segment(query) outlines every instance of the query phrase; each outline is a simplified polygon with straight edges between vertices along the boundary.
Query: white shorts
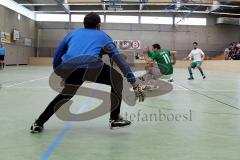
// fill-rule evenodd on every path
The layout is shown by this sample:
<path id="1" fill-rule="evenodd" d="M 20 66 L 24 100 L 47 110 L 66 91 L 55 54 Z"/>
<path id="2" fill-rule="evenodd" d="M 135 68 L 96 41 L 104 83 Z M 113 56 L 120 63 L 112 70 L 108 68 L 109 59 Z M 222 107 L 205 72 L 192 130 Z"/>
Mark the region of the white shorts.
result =
<path id="1" fill-rule="evenodd" d="M 152 79 L 160 79 L 158 78 L 163 79 L 171 79 L 172 78 L 172 74 L 168 75 L 164 75 L 161 73 L 159 68 L 157 67 L 150 67 L 148 71 L 146 72 L 152 76 Z"/>

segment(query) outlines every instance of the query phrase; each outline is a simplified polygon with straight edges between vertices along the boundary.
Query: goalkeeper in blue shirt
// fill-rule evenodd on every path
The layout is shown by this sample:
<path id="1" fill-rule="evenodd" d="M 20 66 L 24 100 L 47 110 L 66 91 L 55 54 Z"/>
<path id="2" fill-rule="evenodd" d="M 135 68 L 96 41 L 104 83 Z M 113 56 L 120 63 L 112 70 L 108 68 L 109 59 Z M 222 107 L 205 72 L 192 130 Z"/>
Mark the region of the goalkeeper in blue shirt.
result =
<path id="1" fill-rule="evenodd" d="M 89 81 L 109 85 L 111 86 L 111 102 L 110 125 L 111 130 L 116 127 L 124 127 L 130 125 L 130 121 L 123 119 L 120 115 L 120 110 L 122 98 L 123 82 L 123 77 L 119 72 L 103 62 L 100 58 L 102 54 L 108 54 L 112 61 L 114 61 L 120 69 L 123 74 L 132 85 L 135 92 L 140 101 L 144 101 L 144 96 L 142 88 L 140 84 L 136 82 L 136 79 L 128 64 L 124 61 L 112 40 L 107 34 L 100 30 L 101 23 L 100 16 L 95 13 L 88 13 L 84 19 L 84 28 L 77 29 L 69 33 L 64 39 L 56 50 L 54 57 L 53 64 L 54 72 L 59 75 L 64 79 L 64 88 L 59 95 L 56 96 L 50 103 L 45 110 L 33 124 L 30 129 L 32 133 L 37 133 L 42 131 L 45 123 L 62 105 L 70 100 L 75 94 L 84 81 Z M 117 96 L 118 103 L 114 103 L 112 102 Z M 113 84 L 113 79 L 117 79 L 117 84 Z"/>

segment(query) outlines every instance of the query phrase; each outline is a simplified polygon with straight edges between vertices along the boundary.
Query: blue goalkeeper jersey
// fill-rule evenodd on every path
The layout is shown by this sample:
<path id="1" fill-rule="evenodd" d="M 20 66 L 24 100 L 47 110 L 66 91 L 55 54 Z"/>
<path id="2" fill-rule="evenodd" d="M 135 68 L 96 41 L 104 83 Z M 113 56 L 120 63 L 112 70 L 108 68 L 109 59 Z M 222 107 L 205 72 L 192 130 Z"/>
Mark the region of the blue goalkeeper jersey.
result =
<path id="1" fill-rule="evenodd" d="M 96 29 L 89 29 L 81 28 L 73 31 L 68 34 L 60 44 L 58 48 L 56 49 L 54 57 L 53 64 L 54 68 L 55 68 L 60 65 L 68 62 L 78 57 L 84 57 L 88 56 L 91 58 L 84 58 L 84 64 L 89 63 L 87 62 L 92 63 L 92 57 L 100 58 L 100 57 L 102 53 L 106 53 L 110 56 L 111 56 L 123 73 L 126 78 L 128 79 L 131 84 L 135 83 L 135 77 L 130 68 L 128 64 L 121 58 L 119 50 L 116 47 L 113 42 L 112 38 L 110 37 L 104 32 L 100 30 Z M 78 62 L 81 63 L 83 62 Z"/>

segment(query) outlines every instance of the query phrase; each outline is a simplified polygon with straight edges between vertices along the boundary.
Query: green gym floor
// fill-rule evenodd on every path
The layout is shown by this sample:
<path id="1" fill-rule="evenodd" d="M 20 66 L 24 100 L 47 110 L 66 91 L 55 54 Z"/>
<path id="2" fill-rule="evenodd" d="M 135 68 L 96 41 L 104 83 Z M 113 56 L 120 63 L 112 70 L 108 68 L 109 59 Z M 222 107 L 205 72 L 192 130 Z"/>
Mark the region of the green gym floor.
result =
<path id="1" fill-rule="evenodd" d="M 207 80 L 202 80 L 198 71 L 194 70 L 195 81 L 187 81 L 188 74 L 186 69 L 176 69 L 174 77 L 175 81 L 173 91 L 164 95 L 157 97 L 147 98 L 145 102 L 139 103 L 134 107 L 128 107 L 124 102 L 122 105 L 122 115 L 136 115 L 140 112 L 140 119 L 134 119 L 133 125 L 127 128 L 113 130 L 109 130 L 108 125 L 108 114 L 96 119 L 85 122 L 76 122 L 70 123 L 59 120 L 55 115 L 46 123 L 44 132 L 40 134 L 30 134 L 29 129 L 31 124 L 45 108 L 48 103 L 58 94 L 50 88 L 48 84 L 48 77 L 52 71 L 50 66 L 39 67 L 27 66 L 20 66 L 18 67 L 8 67 L 4 70 L 0 70 L 0 141 L 0 154 L 1 160 L 83 160 L 179 160 L 239 160 L 240 156 L 239 148 L 240 144 L 240 75 L 215 71 L 205 71 L 207 76 Z M 160 111 L 166 115 L 185 115 L 185 119 L 177 120 L 168 119 L 154 120 L 150 121 L 149 115 Z M 74 103 L 72 107 L 78 110 L 88 97 L 74 96 Z M 99 102 L 92 99 L 95 104 Z"/>

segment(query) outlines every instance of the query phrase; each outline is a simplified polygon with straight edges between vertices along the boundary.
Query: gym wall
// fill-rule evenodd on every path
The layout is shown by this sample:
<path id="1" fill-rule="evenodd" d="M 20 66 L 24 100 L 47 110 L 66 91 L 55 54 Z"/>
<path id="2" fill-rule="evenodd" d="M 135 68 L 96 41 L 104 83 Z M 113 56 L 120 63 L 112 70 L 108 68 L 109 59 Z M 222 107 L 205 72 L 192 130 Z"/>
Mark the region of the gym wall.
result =
<path id="1" fill-rule="evenodd" d="M 21 17 L 19 21 L 18 18 L 18 13 L 15 12 L 7 8 L 0 5 L 0 32 L 7 32 L 11 34 L 12 34 L 14 28 L 15 29 L 19 31 L 20 31 L 20 40 L 15 42 L 12 41 L 10 44 L 3 44 L 3 46 L 7 49 L 6 58 L 5 56 L 6 64 L 9 65 L 24 64 L 28 64 L 28 60 L 30 56 L 35 56 L 36 42 L 37 38 L 37 31 L 35 21 L 32 20 L 26 17 L 21 15 Z M 24 45 L 25 39 L 25 38 L 29 38 L 32 39 L 32 47 L 28 47 Z"/>
<path id="2" fill-rule="evenodd" d="M 163 48 L 176 49 L 178 52 L 178 58 L 180 59 L 187 55 L 192 48 L 192 42 L 196 41 L 200 43 L 200 48 L 202 48 L 209 56 L 213 56 L 221 54 L 230 42 L 239 41 L 240 37 L 239 26 L 227 25 L 216 25 L 216 16 L 204 15 L 195 15 L 194 13 L 194 17 L 207 17 L 207 26 L 178 26 L 174 29 L 171 25 L 157 25 L 135 24 L 102 24 L 102 29 L 108 33 L 114 39 L 134 39 L 141 40 L 142 45 L 150 45 L 157 42 L 161 44 Z M 67 33 L 71 30 L 79 27 L 83 27 L 83 24 L 79 23 L 71 23 L 70 25 L 66 23 L 38 22 L 39 28 L 39 42 L 38 55 L 41 57 L 45 57 L 52 56 L 53 52 L 52 48 L 55 48 Z"/>

